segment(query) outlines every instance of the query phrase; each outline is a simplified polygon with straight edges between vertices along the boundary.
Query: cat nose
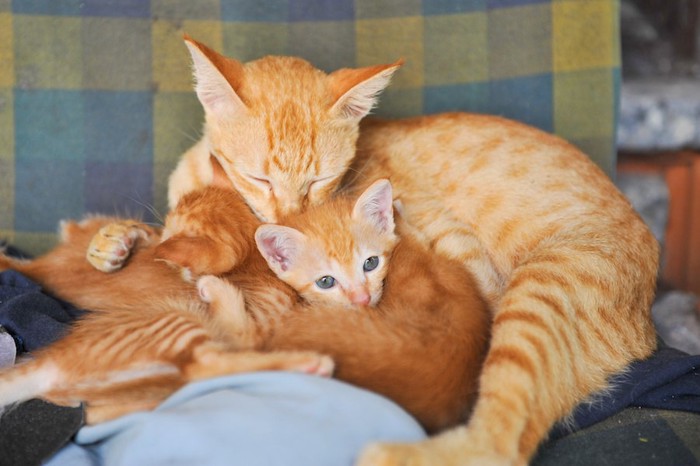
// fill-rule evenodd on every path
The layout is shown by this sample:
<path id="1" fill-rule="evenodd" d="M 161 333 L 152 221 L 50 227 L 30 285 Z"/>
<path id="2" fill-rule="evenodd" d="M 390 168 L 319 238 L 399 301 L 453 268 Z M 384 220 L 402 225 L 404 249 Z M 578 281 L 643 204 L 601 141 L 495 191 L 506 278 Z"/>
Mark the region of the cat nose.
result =
<path id="1" fill-rule="evenodd" d="M 363 288 L 359 289 L 355 289 L 350 292 L 349 297 L 352 304 L 361 305 L 369 305 L 371 298 L 369 293 L 366 289 Z"/>
<path id="2" fill-rule="evenodd" d="M 301 200 L 298 196 L 291 194 L 286 195 L 282 194 L 278 195 L 276 192 L 276 197 L 277 211 L 276 213 L 278 217 L 282 217 L 286 215 L 291 214 L 298 213 L 301 209 L 302 205 Z"/>

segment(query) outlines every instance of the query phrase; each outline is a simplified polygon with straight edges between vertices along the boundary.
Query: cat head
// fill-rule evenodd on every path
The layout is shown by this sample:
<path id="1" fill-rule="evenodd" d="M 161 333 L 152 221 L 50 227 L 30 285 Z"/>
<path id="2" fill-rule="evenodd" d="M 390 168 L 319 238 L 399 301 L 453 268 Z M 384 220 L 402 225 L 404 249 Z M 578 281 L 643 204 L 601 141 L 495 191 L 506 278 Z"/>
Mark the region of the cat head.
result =
<path id="1" fill-rule="evenodd" d="M 219 162 L 233 185 L 242 195 L 261 220 L 276 223 L 280 217 L 325 200 L 337 187 L 354 157 L 359 121 L 370 112 L 376 103 L 378 94 L 388 85 L 391 77 L 402 62 L 355 69 L 343 69 L 327 74 L 301 59 L 294 57 L 269 56 L 247 63 L 242 63 L 222 55 L 186 36 L 185 41 L 192 57 L 196 93 L 205 111 L 206 120 L 205 133 L 211 153 Z"/>
<path id="2" fill-rule="evenodd" d="M 255 239 L 258 249 L 276 275 L 296 290 L 305 300 L 315 303 L 327 303 L 352 307 L 377 304 L 383 292 L 383 282 L 388 270 L 389 259 L 397 241 L 393 214 L 391 185 L 388 180 L 379 180 L 364 191 L 354 203 L 348 199 L 334 199 L 323 205 L 312 208 L 282 225 L 265 224 L 256 229 Z"/>

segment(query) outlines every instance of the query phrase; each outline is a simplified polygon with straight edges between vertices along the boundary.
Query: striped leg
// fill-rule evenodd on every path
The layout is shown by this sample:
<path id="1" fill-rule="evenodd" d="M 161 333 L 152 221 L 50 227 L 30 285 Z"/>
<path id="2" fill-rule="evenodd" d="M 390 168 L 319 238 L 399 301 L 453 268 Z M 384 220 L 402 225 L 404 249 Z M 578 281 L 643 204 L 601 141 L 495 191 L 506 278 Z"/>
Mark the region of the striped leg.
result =
<path id="1" fill-rule="evenodd" d="M 454 218 L 441 204 L 429 199 L 423 199 L 417 202 L 402 203 L 397 209 L 406 221 L 400 224 L 402 229 L 415 236 L 439 254 L 462 263 L 472 273 L 480 291 L 489 304 L 493 307 L 503 292 L 503 280 L 489 254 L 481 242 L 475 235 L 470 227 Z"/>

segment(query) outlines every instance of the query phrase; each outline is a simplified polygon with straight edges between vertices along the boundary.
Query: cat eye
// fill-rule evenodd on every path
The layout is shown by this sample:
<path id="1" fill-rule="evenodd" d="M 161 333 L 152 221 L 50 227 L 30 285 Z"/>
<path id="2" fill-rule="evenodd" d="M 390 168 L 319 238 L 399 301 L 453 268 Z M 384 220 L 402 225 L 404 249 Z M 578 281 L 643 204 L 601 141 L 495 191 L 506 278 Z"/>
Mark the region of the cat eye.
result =
<path id="1" fill-rule="evenodd" d="M 254 176 L 252 175 L 246 175 L 251 182 L 259 187 L 263 189 L 267 189 L 271 191 L 272 191 L 272 184 L 270 180 L 266 178 Z"/>
<path id="2" fill-rule="evenodd" d="M 337 178 L 337 175 L 328 175 L 330 176 L 321 177 L 310 180 L 308 186 L 308 191 L 321 189 L 325 186 L 330 182 Z"/>
<path id="3" fill-rule="evenodd" d="M 311 186 L 316 185 L 318 185 L 331 181 L 337 177 L 336 175 L 327 175 L 329 176 L 319 177 L 311 180 L 310 183 Z"/>
<path id="4" fill-rule="evenodd" d="M 363 270 L 367 272 L 376 269 L 379 263 L 379 259 L 378 256 L 372 256 L 368 258 L 364 262 L 363 266 Z"/>
<path id="5" fill-rule="evenodd" d="M 335 284 L 335 279 L 331 276 L 324 276 L 320 278 L 315 282 L 318 287 L 322 289 L 327 289 L 332 288 Z"/>

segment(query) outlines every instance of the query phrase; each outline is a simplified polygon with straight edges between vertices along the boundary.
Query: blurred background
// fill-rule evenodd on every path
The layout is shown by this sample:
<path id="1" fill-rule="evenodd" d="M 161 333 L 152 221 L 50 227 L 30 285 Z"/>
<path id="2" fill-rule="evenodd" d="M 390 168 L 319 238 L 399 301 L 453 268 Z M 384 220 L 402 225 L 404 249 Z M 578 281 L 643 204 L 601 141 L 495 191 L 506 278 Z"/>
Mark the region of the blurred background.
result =
<path id="1" fill-rule="evenodd" d="M 698 296 L 700 292 L 700 54 L 700 2 L 696 0 L 622 0 L 620 7 L 622 64 L 622 80 L 618 132 L 617 182 L 643 215 L 663 245 L 662 267 L 659 296 L 654 311 L 659 330 L 668 342 L 694 354 L 700 354 L 700 334 Z"/>

